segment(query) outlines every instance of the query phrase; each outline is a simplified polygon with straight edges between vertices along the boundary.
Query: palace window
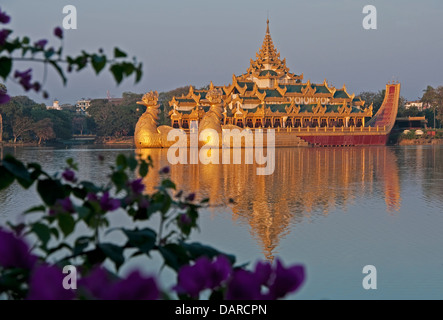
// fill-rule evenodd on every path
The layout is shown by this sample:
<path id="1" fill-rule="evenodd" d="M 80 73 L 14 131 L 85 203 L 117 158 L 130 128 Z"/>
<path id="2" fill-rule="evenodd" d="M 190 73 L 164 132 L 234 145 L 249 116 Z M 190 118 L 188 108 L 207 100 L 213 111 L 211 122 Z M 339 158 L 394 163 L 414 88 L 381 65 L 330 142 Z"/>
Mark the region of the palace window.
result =
<path id="1" fill-rule="evenodd" d="M 354 118 L 350 118 L 349 122 L 348 123 L 349 128 L 350 127 L 355 126 Z"/>
<path id="2" fill-rule="evenodd" d="M 312 127 L 318 127 L 319 126 L 318 119 L 313 119 L 312 123 Z"/>
<path id="3" fill-rule="evenodd" d="M 321 121 L 321 125 L 319 126 L 323 127 L 327 127 L 327 120 L 326 119 L 322 119 Z"/>
<path id="4" fill-rule="evenodd" d="M 263 127 L 262 126 L 262 124 L 261 119 L 257 119 L 255 123 L 255 128 Z"/>
<path id="5" fill-rule="evenodd" d="M 236 121 L 236 125 L 239 127 L 243 128 L 244 124 L 243 126 L 243 122 L 242 119 L 237 119 Z"/>
<path id="6" fill-rule="evenodd" d="M 286 121 L 286 122 L 285 126 L 288 127 L 292 127 L 292 119 L 290 118 L 289 117 Z"/>
<path id="7" fill-rule="evenodd" d="M 182 123 L 182 128 L 187 129 L 189 128 L 189 125 L 188 120 L 183 120 Z"/>
<path id="8" fill-rule="evenodd" d="M 264 125 L 265 128 L 272 127 L 271 119 L 266 119 L 265 122 L 265 127 Z"/>
<path id="9" fill-rule="evenodd" d="M 362 127 L 363 126 L 362 121 L 362 119 L 358 119 L 357 121 L 357 125 L 356 126 L 358 127 Z"/>
<path id="10" fill-rule="evenodd" d="M 248 118 L 246 122 L 246 127 L 253 128 L 253 124 L 252 119 Z"/>
<path id="11" fill-rule="evenodd" d="M 337 125 L 337 127 L 343 127 L 344 125 L 343 119 L 339 119 Z"/>
<path id="12" fill-rule="evenodd" d="M 173 123 L 173 128 L 179 128 L 179 125 L 178 120 L 174 120 Z"/>
<path id="13" fill-rule="evenodd" d="M 280 119 L 278 118 L 274 120 L 274 128 L 279 127 L 281 127 Z"/>
<path id="14" fill-rule="evenodd" d="M 297 119 L 296 118 L 294 127 L 301 127 L 301 119 Z"/>

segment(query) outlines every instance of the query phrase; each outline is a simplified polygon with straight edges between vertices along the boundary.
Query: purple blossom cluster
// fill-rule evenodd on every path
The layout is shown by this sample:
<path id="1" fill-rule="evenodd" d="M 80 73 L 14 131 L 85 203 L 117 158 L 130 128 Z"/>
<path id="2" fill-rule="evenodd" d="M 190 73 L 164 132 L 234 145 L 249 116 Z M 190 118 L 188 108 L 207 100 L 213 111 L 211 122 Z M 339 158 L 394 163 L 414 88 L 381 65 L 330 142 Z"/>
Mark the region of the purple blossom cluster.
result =
<path id="1" fill-rule="evenodd" d="M 274 300 L 282 298 L 288 294 L 296 291 L 303 283 L 305 279 L 304 267 L 300 265 L 296 265 L 286 268 L 279 259 L 274 266 L 267 262 L 259 262 L 256 266 L 254 271 L 249 271 L 242 269 L 232 269 L 228 259 L 223 256 L 219 256 L 213 262 L 205 257 L 200 258 L 196 260 L 195 264 L 182 267 L 178 274 L 178 283 L 173 289 L 179 294 L 186 294 L 193 298 L 197 298 L 201 292 L 207 289 L 215 289 L 226 283 L 226 300 Z"/>
<path id="2" fill-rule="evenodd" d="M 87 276 L 79 280 L 78 291 L 63 288 L 63 280 L 66 276 L 59 267 L 53 265 L 41 264 L 37 262 L 37 257 L 31 254 L 28 246 L 24 241 L 13 234 L 0 229 L 0 268 L 18 268 L 30 271 L 29 288 L 27 299 L 32 300 L 70 300 L 81 297 L 78 295 L 80 294 L 89 299 L 112 300 L 154 300 L 160 298 L 160 291 L 154 277 L 146 277 L 142 275 L 137 271 L 132 272 L 126 278 L 120 279 L 112 276 L 105 269 L 98 267 Z"/>
<path id="3" fill-rule="evenodd" d="M 188 265 L 181 268 L 178 274 L 178 282 L 174 289 L 178 294 L 187 294 L 194 298 L 198 297 L 201 292 L 206 289 L 214 289 L 220 286 L 223 282 L 227 280 L 232 271 L 231 265 L 228 259 L 223 256 L 219 256 L 213 262 L 206 257 L 202 257 L 196 260 L 194 265 Z"/>
<path id="4" fill-rule="evenodd" d="M 31 72 L 32 74 L 32 69 L 28 69 L 28 70 L 21 72 L 17 70 L 15 71 L 14 76 L 18 81 L 20 85 L 24 88 L 25 91 L 28 91 L 32 89 L 37 92 L 40 91 L 41 87 L 40 83 L 37 82 L 31 83 L 32 77 Z"/>
<path id="5" fill-rule="evenodd" d="M 28 245 L 24 241 L 13 234 L 0 229 L 0 266 L 6 268 L 13 268 L 32 269 L 38 259 L 35 256 L 31 254 Z"/>
<path id="6" fill-rule="evenodd" d="M 101 210 L 105 212 L 117 210 L 121 205 L 121 200 L 110 197 L 109 193 L 107 190 L 106 193 L 105 191 L 101 197 L 99 197 L 93 193 L 89 193 L 87 196 L 88 201 L 95 202 L 99 202 Z"/>
<path id="7" fill-rule="evenodd" d="M 226 294 L 226 299 L 231 300 L 275 300 L 283 297 L 290 293 L 294 292 L 300 288 L 305 279 L 304 267 L 300 265 L 295 265 L 287 268 L 283 266 L 282 262 L 278 258 L 274 267 L 269 262 L 258 262 L 253 272 L 241 269 L 235 270 L 229 282 Z M 263 286 L 268 291 L 263 292 Z"/>

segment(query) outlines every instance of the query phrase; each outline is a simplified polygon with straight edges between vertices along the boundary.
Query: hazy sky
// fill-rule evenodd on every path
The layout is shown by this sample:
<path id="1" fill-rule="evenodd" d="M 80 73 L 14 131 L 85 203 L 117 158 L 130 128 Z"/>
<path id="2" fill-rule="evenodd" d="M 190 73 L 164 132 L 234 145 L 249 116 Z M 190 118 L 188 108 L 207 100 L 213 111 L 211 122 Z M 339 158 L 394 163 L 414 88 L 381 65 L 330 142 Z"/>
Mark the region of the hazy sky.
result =
<path id="1" fill-rule="evenodd" d="M 110 54 L 113 46 L 118 46 L 144 63 L 144 77 L 137 86 L 131 78 L 117 87 L 109 74 L 103 74 L 96 77 L 89 71 L 70 76 L 67 87 L 63 87 L 55 72 L 49 75 L 46 86 L 52 98 L 58 98 L 61 103 L 73 103 L 81 97 L 97 98 L 105 96 L 108 89 L 112 96 L 119 97 L 124 90 L 141 93 L 150 90 L 166 91 L 189 84 L 199 87 L 207 84 L 212 80 L 217 86 L 230 84 L 233 72 L 237 75 L 244 73 L 261 45 L 265 34 L 267 12 L 269 11 L 271 36 L 277 48 L 286 59 L 291 72 L 298 74 L 304 73 L 305 79 L 322 83 L 325 77 L 332 85 L 341 87 L 345 82 L 349 92 L 375 91 L 383 88 L 388 81 L 397 80 L 402 83 L 402 95 L 409 99 L 418 99 L 427 85 L 443 85 L 443 1 L 439 0 L 277 0 L 273 1 L 247 0 L 204 1 L 200 0 L 164 0 L 160 1 L 132 0 L 121 1 L 113 0 L 102 1 L 80 0 L 2 0 L 0 7 L 12 16 L 11 25 L 16 35 L 30 35 L 34 39 L 49 38 L 57 45 L 52 33 L 54 26 L 61 26 L 64 15 L 61 10 L 67 4 L 76 5 L 78 17 L 78 30 L 65 30 L 65 51 L 71 55 L 83 49 L 95 51 L 102 47 Z M 368 4 L 377 6 L 378 30 L 363 30 L 363 7 Z M 9 91 L 13 96 L 24 93 L 13 83 L 7 82 Z M 40 96 L 30 95 L 39 102 L 44 101 Z M 17 65 L 22 71 L 27 65 Z"/>

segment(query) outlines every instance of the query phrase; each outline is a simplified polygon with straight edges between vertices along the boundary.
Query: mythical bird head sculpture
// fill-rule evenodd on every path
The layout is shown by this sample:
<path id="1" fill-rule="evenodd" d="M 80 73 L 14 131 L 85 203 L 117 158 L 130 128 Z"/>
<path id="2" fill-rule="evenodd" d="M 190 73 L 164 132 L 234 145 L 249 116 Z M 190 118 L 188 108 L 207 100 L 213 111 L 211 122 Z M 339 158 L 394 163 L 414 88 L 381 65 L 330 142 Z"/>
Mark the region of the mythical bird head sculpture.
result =
<path id="1" fill-rule="evenodd" d="M 148 108 L 157 108 L 159 107 L 158 102 L 158 98 L 159 96 L 157 91 L 151 91 L 147 93 L 142 97 L 142 101 L 138 101 L 137 104 L 145 105 Z"/>

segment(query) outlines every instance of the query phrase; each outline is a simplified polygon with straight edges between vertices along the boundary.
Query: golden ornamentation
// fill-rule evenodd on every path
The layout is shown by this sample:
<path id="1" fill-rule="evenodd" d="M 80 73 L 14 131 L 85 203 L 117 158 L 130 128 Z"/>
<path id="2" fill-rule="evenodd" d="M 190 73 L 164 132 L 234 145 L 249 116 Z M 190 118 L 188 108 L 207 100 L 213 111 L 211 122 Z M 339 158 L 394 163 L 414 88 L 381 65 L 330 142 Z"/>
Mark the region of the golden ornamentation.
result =
<path id="1" fill-rule="evenodd" d="M 152 92 L 153 91 L 147 93 L 142 97 L 142 101 L 138 101 L 137 104 L 146 106 L 146 110 L 142 116 L 139 119 L 136 125 L 134 135 L 135 144 L 137 148 L 156 148 L 167 147 L 173 144 L 175 142 L 167 141 L 167 136 L 172 127 L 168 126 L 158 126 L 158 111 L 159 107 L 158 100 L 158 91 Z"/>

